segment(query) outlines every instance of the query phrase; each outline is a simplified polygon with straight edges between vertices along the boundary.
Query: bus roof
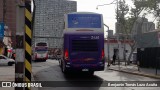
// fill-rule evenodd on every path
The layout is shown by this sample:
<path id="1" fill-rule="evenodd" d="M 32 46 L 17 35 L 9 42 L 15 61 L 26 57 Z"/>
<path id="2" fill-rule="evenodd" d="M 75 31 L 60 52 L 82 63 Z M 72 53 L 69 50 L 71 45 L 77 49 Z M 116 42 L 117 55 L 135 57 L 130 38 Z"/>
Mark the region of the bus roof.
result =
<path id="1" fill-rule="evenodd" d="M 100 13 L 90 12 L 73 12 L 69 13 L 66 14 L 98 14 Z M 102 15 L 101 13 L 100 15 Z"/>

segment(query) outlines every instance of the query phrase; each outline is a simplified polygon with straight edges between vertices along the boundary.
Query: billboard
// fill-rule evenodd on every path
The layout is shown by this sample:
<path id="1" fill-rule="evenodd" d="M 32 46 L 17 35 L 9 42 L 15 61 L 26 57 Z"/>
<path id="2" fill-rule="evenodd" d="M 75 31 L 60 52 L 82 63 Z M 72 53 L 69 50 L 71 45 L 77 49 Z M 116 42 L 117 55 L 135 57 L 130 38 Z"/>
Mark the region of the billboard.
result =
<path id="1" fill-rule="evenodd" d="M 101 28 L 101 15 L 99 14 L 68 14 L 68 28 Z"/>
<path id="2" fill-rule="evenodd" d="M 0 22 L 0 40 L 3 40 L 4 34 L 4 23 L 2 22 Z"/>

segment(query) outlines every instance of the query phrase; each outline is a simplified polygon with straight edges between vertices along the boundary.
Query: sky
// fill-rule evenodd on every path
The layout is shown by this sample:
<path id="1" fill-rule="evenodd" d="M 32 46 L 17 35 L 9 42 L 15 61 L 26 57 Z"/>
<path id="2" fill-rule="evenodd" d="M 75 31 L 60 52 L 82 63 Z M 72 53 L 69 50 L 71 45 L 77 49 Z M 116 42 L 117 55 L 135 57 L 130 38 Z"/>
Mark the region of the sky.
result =
<path id="1" fill-rule="evenodd" d="M 109 26 L 110 30 L 113 30 L 115 34 L 115 24 L 117 20 L 116 19 L 116 11 L 115 11 L 117 7 L 117 4 L 105 5 L 103 4 L 109 4 L 113 2 L 114 1 L 115 1 L 116 4 L 117 0 L 70 0 L 71 1 L 77 1 L 77 11 L 86 11 L 99 13 L 103 15 L 103 20 L 105 24 Z M 147 18 L 149 22 L 153 22 L 153 20 L 155 24 L 155 26 L 157 21 L 155 21 L 154 20 L 156 18 L 152 16 L 154 15 L 147 15 L 146 18 Z M 130 7 L 134 7 L 133 2 L 132 4 L 132 0 L 125 0 L 126 2 L 129 6 Z M 105 38 L 107 35 L 107 29 L 108 28 L 104 27 L 105 33 Z M 102 5 L 104 6 L 99 6 L 97 10 L 96 8 L 98 5 Z"/>
<path id="2" fill-rule="evenodd" d="M 118 1 L 116 0 L 69 0 L 72 1 L 77 1 L 77 11 L 80 11 L 93 12 L 99 13 L 103 15 L 103 20 L 105 24 L 109 26 L 110 30 L 113 30 L 115 34 L 115 30 L 116 16 L 116 11 L 115 11 L 117 7 L 117 5 L 115 4 L 107 5 L 105 5 L 103 4 L 109 4 L 113 2 L 114 1 L 115 1 L 115 3 Z M 133 4 L 131 0 L 126 0 L 126 2 L 128 5 L 133 7 Z M 154 18 L 150 18 L 149 16 L 149 21 L 152 21 L 153 19 Z M 105 31 L 107 31 L 107 29 L 108 28 L 104 27 Z M 99 6 L 98 5 L 103 5 L 105 6 Z M 98 6 L 98 8 L 97 10 L 97 6 Z M 106 32 L 105 34 L 107 34 Z"/>
<path id="3" fill-rule="evenodd" d="M 109 4 L 113 2 L 114 1 L 115 1 L 115 3 L 118 1 L 116 0 L 70 0 L 73 1 L 77 1 L 77 11 L 86 11 L 99 13 L 103 15 L 103 19 L 105 24 L 109 26 L 110 30 L 115 30 L 116 15 L 115 11 L 117 7 L 117 5 L 115 4 L 107 5 L 105 5 L 103 4 Z M 131 1 L 132 0 L 126 0 L 126 3 L 129 5 L 133 5 Z M 104 5 L 105 6 L 99 6 L 98 5 Z M 98 9 L 96 9 L 97 5 L 98 6 L 98 7 Z M 105 32 L 107 29 L 108 28 L 105 28 Z"/>
<path id="4" fill-rule="evenodd" d="M 115 30 L 115 26 L 116 18 L 115 9 L 117 8 L 116 6 L 118 5 L 114 4 L 101 6 L 99 6 L 97 10 L 96 7 L 97 9 L 97 5 L 109 4 L 114 1 L 115 1 L 116 4 L 117 0 L 69 0 L 72 1 L 77 1 L 77 11 L 95 12 L 98 13 L 103 14 L 103 20 L 105 24 L 109 26 L 110 30 Z M 131 0 L 126 0 L 126 1 L 129 5 L 133 5 L 132 4 Z M 106 26 L 105 29 L 106 30 L 107 30 Z"/>

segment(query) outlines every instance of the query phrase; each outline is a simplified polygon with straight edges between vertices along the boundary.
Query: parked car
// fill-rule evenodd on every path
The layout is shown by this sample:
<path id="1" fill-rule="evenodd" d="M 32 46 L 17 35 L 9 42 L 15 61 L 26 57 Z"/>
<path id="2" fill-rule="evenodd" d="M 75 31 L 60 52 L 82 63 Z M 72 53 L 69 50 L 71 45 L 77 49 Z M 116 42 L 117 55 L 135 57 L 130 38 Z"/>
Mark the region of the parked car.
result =
<path id="1" fill-rule="evenodd" d="M 0 55 L 0 65 L 4 65 L 13 66 L 11 65 L 15 64 L 15 60 L 14 60 L 3 55 Z"/>

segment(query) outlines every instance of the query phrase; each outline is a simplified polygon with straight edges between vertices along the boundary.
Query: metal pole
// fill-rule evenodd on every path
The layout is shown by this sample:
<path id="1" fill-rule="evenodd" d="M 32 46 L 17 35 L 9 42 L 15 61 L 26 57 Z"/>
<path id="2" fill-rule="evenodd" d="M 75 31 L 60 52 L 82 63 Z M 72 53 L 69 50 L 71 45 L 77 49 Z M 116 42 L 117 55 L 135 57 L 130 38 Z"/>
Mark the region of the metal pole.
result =
<path id="1" fill-rule="evenodd" d="M 118 34 L 117 32 L 118 38 L 117 36 L 118 40 L 117 38 L 118 44 L 118 56 L 117 54 L 118 58 L 118 62 L 119 68 L 120 70 L 120 66 L 119 53 L 119 32 L 118 28 L 117 29 Z M 118 13 L 119 9 L 118 11 L 119 6 L 118 8 L 119 4 L 118 5 L 119 1 L 117 0 L 117 27 L 118 27 L 119 24 L 119 18 L 118 20 L 119 16 L 119 11 Z"/>
<path id="2" fill-rule="evenodd" d="M 32 39 L 32 28 L 31 21 L 32 23 L 31 8 L 31 0 L 25 0 L 25 62 L 24 60 L 25 64 L 25 75 L 24 80 L 28 83 L 32 82 L 31 81 L 31 74 L 32 70 L 31 59 L 32 49 L 31 45 Z M 27 86 L 26 88 L 25 86 L 25 90 L 31 90 L 31 86 Z"/>
<path id="3" fill-rule="evenodd" d="M 125 65 L 126 67 L 126 43 L 128 42 L 125 42 L 126 38 L 125 40 L 125 35 L 124 37 L 124 54 L 123 52 L 124 56 Z"/>
<path id="4" fill-rule="evenodd" d="M 107 33 L 108 31 L 108 38 L 107 36 L 108 42 L 108 46 L 107 44 L 108 48 L 107 50 L 108 52 L 108 65 L 106 66 L 109 66 L 110 56 L 109 48 L 110 50 L 109 44 L 109 26 L 105 24 L 103 25 L 106 26 L 108 28 Z"/>

